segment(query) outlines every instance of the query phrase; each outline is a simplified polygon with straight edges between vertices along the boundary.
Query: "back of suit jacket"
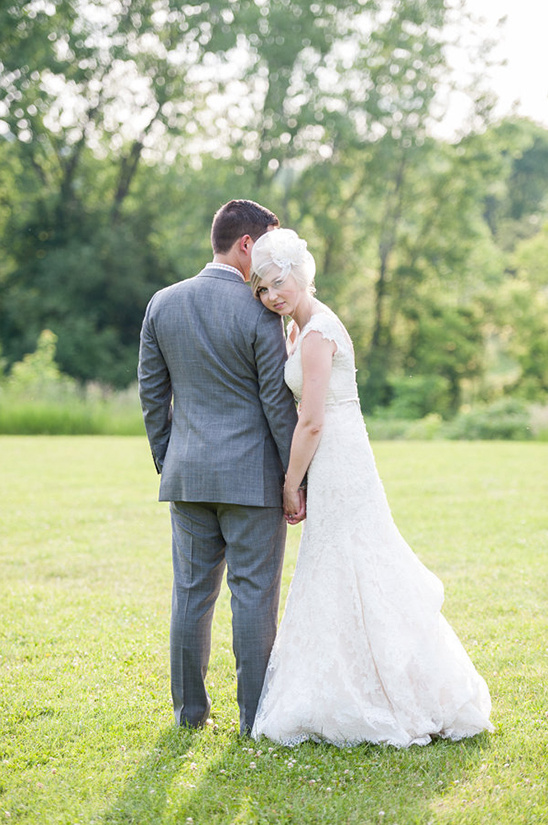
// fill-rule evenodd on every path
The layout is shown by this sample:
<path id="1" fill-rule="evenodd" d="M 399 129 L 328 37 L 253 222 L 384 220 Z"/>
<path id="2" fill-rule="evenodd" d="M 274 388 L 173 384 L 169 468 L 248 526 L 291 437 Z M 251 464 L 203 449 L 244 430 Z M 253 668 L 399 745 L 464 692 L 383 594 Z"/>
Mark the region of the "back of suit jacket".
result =
<path id="1" fill-rule="evenodd" d="M 160 500 L 218 502 L 262 506 L 280 506 L 284 469 L 287 465 L 291 440 L 297 417 L 294 400 L 283 379 L 286 350 L 281 319 L 264 308 L 238 273 L 209 265 L 195 277 L 170 286 L 155 294 L 149 303 L 142 327 L 139 366 L 139 390 L 147 433 L 156 466 L 161 475 Z"/>

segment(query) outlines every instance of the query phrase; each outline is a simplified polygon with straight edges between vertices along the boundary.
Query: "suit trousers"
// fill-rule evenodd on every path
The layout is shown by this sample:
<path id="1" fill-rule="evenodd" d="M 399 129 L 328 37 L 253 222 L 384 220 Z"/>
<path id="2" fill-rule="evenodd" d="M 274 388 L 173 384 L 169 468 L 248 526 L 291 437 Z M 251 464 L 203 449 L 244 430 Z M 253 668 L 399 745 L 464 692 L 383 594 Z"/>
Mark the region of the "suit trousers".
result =
<path id="1" fill-rule="evenodd" d="M 171 502 L 173 573 L 172 611 L 170 637 L 171 669 L 171 688 L 176 724 L 198 727 L 206 723 L 212 703 L 204 683 L 211 650 L 211 629 L 215 603 L 219 593 L 225 568 L 231 596 L 233 646 L 236 662 L 238 703 L 240 711 L 240 732 L 245 735 L 251 731 L 273 642 L 276 634 L 282 569 L 286 534 L 286 524 L 281 507 L 260 507 L 218 503 L 186 502 Z"/>

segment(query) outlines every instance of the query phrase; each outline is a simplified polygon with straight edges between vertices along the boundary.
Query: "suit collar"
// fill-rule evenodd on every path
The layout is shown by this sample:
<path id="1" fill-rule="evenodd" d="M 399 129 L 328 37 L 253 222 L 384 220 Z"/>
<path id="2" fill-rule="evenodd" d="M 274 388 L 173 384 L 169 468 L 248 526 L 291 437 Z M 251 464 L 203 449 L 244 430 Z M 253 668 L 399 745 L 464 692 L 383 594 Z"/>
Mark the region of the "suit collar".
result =
<path id="1" fill-rule="evenodd" d="M 226 280 L 238 281 L 246 284 L 243 274 L 235 268 L 227 265 L 212 262 L 207 264 L 199 274 L 199 276 L 205 276 L 219 278 Z"/>

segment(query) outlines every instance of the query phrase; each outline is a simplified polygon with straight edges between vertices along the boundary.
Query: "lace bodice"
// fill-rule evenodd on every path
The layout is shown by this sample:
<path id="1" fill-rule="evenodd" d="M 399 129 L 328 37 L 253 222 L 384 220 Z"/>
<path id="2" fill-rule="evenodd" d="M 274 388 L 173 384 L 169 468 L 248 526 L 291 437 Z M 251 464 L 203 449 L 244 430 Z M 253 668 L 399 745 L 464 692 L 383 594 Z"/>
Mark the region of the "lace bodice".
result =
<path id="1" fill-rule="evenodd" d="M 309 333 L 316 330 L 324 338 L 335 342 L 337 348 L 333 358 L 332 371 L 326 401 L 327 406 L 358 399 L 358 394 L 355 376 L 356 369 L 352 344 L 348 334 L 336 316 L 329 311 L 323 311 L 313 315 L 308 323 L 303 327 L 297 340 L 295 348 L 287 360 L 285 368 L 285 380 L 296 399 L 300 402 L 302 395 L 303 379 L 301 359 L 301 348 L 303 339 Z"/>

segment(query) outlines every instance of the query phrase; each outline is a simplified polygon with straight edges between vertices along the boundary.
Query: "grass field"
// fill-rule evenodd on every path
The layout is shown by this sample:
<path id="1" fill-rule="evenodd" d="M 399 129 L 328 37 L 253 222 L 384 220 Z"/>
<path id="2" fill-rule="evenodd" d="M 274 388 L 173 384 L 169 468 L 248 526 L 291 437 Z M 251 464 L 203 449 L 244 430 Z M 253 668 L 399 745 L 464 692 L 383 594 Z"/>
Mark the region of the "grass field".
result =
<path id="1" fill-rule="evenodd" d="M 446 589 L 445 613 L 491 688 L 495 733 L 459 743 L 442 742 L 405 751 L 367 745 L 343 750 L 310 744 L 291 750 L 239 739 L 227 590 L 223 590 L 216 615 L 209 680 L 214 722 L 202 732 L 185 732 L 172 727 L 168 674 L 168 635 L 171 579 L 168 506 L 157 503 L 157 480 L 144 437 L 4 437 L 0 439 L 1 672 L 0 767 L 0 822 L 76 825 L 279 823 L 341 823 L 387 825 L 548 823 L 548 581 L 548 443 L 380 442 L 373 446 L 398 526 L 423 561 L 443 579 Z M 284 597 L 295 561 L 300 529 L 291 527 L 285 570 Z"/>

